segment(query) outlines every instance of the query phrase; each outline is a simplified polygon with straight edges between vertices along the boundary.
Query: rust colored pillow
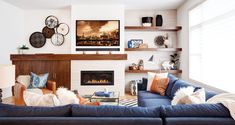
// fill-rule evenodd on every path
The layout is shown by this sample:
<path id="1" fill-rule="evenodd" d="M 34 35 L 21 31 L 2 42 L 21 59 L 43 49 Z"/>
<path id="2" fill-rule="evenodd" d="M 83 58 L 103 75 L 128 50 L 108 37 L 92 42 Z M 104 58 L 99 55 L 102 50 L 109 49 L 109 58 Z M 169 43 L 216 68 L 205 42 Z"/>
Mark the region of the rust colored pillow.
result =
<path id="1" fill-rule="evenodd" d="M 165 95 L 165 92 L 167 88 L 169 82 L 169 78 L 159 78 L 155 76 L 152 83 L 150 90 L 151 92 L 158 93 L 163 96 Z"/>

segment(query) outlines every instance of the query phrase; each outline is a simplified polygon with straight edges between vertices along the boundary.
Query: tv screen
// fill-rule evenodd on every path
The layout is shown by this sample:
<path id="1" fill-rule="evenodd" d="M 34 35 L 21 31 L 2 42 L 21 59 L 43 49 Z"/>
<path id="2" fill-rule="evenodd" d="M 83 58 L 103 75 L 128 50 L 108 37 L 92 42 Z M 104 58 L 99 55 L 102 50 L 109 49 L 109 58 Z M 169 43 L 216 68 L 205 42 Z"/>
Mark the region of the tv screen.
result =
<path id="1" fill-rule="evenodd" d="M 76 23 L 76 46 L 119 46 L 120 42 L 120 21 L 118 20 L 77 20 Z"/>

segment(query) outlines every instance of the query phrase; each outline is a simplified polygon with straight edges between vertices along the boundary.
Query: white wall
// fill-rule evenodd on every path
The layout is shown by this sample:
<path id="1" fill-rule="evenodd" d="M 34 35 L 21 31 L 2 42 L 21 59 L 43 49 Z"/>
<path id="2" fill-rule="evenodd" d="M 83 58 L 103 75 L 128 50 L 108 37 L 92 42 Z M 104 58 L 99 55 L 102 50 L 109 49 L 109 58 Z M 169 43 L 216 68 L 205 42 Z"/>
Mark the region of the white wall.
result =
<path id="1" fill-rule="evenodd" d="M 1 42 L 0 53 L 0 64 L 11 64 L 10 58 L 10 54 L 14 53 L 18 53 L 17 48 L 23 40 L 23 35 L 24 31 L 23 22 L 24 21 L 23 16 L 23 10 L 21 10 L 21 9 L 11 5 L 2 1 L 0 1 L 0 13 L 1 17 L 0 22 L 0 29 L 1 27 L 0 34 Z M 12 95 L 11 88 L 6 88 L 8 89 L 3 89 L 3 98 L 8 97 Z"/>
<path id="2" fill-rule="evenodd" d="M 73 5 L 71 9 L 71 28 L 72 26 L 71 33 L 72 33 L 71 38 L 71 53 L 83 53 L 81 52 L 76 52 L 75 47 L 76 49 L 76 29 L 75 31 L 76 24 L 76 20 L 120 20 L 120 46 L 118 47 L 110 47 L 113 48 L 120 48 L 120 52 L 113 52 L 116 53 L 123 53 L 124 51 L 124 6 L 120 5 Z M 80 48 L 82 48 L 81 46 Z M 108 48 L 110 48 L 109 46 Z M 90 53 L 92 53 L 91 51 Z M 95 53 L 94 51 L 93 53 Z"/>
<path id="3" fill-rule="evenodd" d="M 176 26 L 177 20 L 177 11 L 175 10 L 125 10 L 125 25 L 130 26 L 141 26 L 141 18 L 145 16 L 149 16 L 154 17 L 154 18 L 153 22 L 155 26 L 155 18 L 157 14 L 159 14 L 163 16 L 163 26 L 173 27 Z M 169 60 L 170 56 L 169 55 L 173 53 L 171 52 L 165 52 L 143 51 L 137 52 L 139 51 L 135 51 L 131 52 L 126 52 L 128 55 L 128 61 L 127 59 L 126 64 L 125 66 L 127 70 L 129 68 L 127 67 L 133 63 L 138 63 L 140 59 L 143 59 L 145 69 L 149 69 L 152 70 L 156 69 L 160 69 L 160 64 L 162 61 Z M 143 39 L 144 43 L 148 44 L 149 48 L 154 48 L 158 47 L 154 44 L 154 40 L 157 36 L 161 35 L 165 35 L 167 33 L 168 33 L 169 37 L 169 39 L 171 39 L 173 46 L 173 47 L 177 47 L 177 42 L 178 44 L 177 37 L 177 33 L 175 32 L 170 32 L 140 31 L 125 31 L 125 48 L 127 48 L 127 44 L 130 39 Z M 129 86 L 130 86 L 129 82 L 132 80 L 139 80 L 143 78 L 141 77 L 147 77 L 147 73 L 140 74 L 136 74 L 126 73 L 126 80 L 125 84 L 126 88 L 126 91 L 129 91 Z M 149 63 L 148 60 L 153 54 L 155 58 L 155 63 Z"/>
<path id="4" fill-rule="evenodd" d="M 73 60 L 71 64 L 71 88 L 79 91 L 79 93 L 84 94 L 91 94 L 96 91 L 101 91 L 105 88 L 107 88 L 110 90 L 115 91 L 119 91 L 122 96 L 124 95 L 125 75 L 125 61 L 121 60 L 117 61 L 85 61 Z M 117 53 L 124 53 L 124 7 L 121 5 L 73 5 L 71 9 L 71 53 L 73 54 L 80 53 L 82 52 L 77 52 L 75 51 L 76 45 L 76 29 L 76 20 L 120 20 L 120 45 L 119 47 L 121 51 L 119 52 L 114 52 Z M 81 70 L 114 70 L 114 86 L 81 86 L 80 79 L 80 74 Z M 89 53 L 96 53 L 94 52 L 86 52 Z"/>
<path id="5" fill-rule="evenodd" d="M 183 79 L 188 81 L 189 79 L 189 19 L 188 14 L 189 10 L 195 6 L 203 1 L 204 0 L 187 0 L 182 6 L 177 9 L 177 25 L 183 26 L 181 31 L 178 31 L 178 35 L 179 47 L 181 47 L 183 50 L 181 56 L 181 67 L 183 71 L 182 76 Z"/>
<path id="6" fill-rule="evenodd" d="M 63 8 L 65 9 L 43 10 L 25 10 L 24 13 L 24 19 L 25 17 L 24 26 L 24 30 L 25 28 L 24 34 L 25 32 L 24 36 L 25 36 L 22 44 L 26 44 L 29 48 L 30 47 L 29 51 L 27 53 L 33 54 L 36 53 L 48 53 L 65 54 L 69 54 L 70 52 L 70 47 L 71 43 L 70 38 L 70 33 L 72 32 L 69 32 L 69 34 L 65 36 L 65 43 L 60 46 L 55 46 L 51 43 L 51 39 L 47 39 L 46 44 L 41 48 L 35 48 L 31 46 L 29 42 L 29 38 L 32 33 L 37 31 L 42 32 L 42 30 L 45 26 L 45 20 L 49 15 L 53 15 L 57 17 L 60 23 L 65 23 L 69 25 L 70 26 L 70 22 L 71 17 L 70 14 L 70 8 Z"/>

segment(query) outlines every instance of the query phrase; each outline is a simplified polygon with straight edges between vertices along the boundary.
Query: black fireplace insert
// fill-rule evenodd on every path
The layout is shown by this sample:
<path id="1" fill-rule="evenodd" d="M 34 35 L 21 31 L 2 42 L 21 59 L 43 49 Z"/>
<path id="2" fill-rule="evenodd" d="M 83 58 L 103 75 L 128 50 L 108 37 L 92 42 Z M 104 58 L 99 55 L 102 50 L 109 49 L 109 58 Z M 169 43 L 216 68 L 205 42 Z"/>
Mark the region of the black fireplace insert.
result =
<path id="1" fill-rule="evenodd" d="M 92 86 L 93 85 L 114 85 L 114 71 L 81 71 L 81 85 L 88 85 Z"/>

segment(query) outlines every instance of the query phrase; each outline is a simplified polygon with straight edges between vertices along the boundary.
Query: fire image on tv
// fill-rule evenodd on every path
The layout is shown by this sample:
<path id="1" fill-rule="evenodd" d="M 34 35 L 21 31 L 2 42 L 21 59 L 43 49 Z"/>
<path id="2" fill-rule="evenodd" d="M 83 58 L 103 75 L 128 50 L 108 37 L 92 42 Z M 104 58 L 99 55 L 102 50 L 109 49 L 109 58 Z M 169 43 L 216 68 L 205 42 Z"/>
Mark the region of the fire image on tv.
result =
<path id="1" fill-rule="evenodd" d="M 120 24 L 119 20 L 77 20 L 76 23 L 76 46 L 119 46 L 120 40 Z"/>

